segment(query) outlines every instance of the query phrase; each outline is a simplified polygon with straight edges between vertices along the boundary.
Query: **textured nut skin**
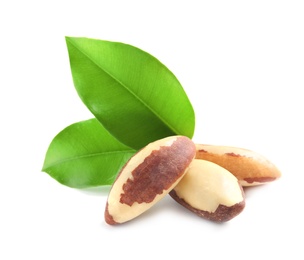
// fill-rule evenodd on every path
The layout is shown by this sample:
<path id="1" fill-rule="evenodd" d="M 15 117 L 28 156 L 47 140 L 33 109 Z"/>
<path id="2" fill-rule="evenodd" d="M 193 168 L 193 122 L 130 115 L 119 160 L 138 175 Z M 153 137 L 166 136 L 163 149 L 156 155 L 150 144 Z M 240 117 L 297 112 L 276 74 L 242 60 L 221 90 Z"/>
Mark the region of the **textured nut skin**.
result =
<path id="1" fill-rule="evenodd" d="M 194 159 L 184 177 L 169 194 L 174 200 L 200 217 L 217 222 L 225 222 L 230 220 L 242 212 L 245 206 L 244 193 L 242 186 L 238 182 L 237 178 L 228 171 L 215 163 L 203 160 Z"/>
<path id="2" fill-rule="evenodd" d="M 144 212 L 154 205 L 158 201 L 171 191 L 184 175 L 196 153 L 196 148 L 194 143 L 189 138 L 182 136 L 172 136 L 151 143 L 136 153 L 125 165 L 118 175 L 110 191 L 107 202 L 105 212 L 105 222 L 112 225 L 126 222 L 136 217 Z"/>
<path id="3" fill-rule="evenodd" d="M 229 171 L 238 178 L 239 181 L 242 186 L 253 186 L 261 184 L 270 182 L 275 180 L 281 176 L 281 174 L 277 167 L 263 156 L 255 152 L 245 149 L 235 147 L 223 146 L 219 146 L 200 144 L 196 145 L 197 150 L 196 155 L 196 159 L 202 159 L 213 162 L 223 167 Z"/>

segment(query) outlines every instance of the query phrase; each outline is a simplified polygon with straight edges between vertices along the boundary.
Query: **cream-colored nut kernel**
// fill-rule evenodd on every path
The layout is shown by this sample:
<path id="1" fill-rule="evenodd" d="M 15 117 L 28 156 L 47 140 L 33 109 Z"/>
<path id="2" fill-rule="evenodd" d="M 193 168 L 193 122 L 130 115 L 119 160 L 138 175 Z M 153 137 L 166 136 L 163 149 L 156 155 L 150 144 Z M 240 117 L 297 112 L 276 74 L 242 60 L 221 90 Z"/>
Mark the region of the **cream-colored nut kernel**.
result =
<path id="1" fill-rule="evenodd" d="M 190 165 L 187 172 L 183 178 L 169 194 L 172 198 L 185 207 L 199 216 L 217 222 L 224 222 L 230 220 L 239 214 L 244 209 L 245 205 L 244 194 L 243 189 L 235 176 L 225 169 L 218 165 L 209 161 L 194 159 Z"/>
<path id="2" fill-rule="evenodd" d="M 118 175 L 111 189 L 109 194 L 105 211 L 105 221 L 111 225 L 125 222 L 131 220 L 150 208 L 172 190 L 184 175 L 195 156 L 196 150 L 195 144 L 189 138 L 182 136 L 172 136 L 153 142 L 149 144 L 134 155 L 125 165 Z"/>
<path id="3" fill-rule="evenodd" d="M 234 147 L 197 144 L 196 147 L 197 148 L 196 159 L 201 159 L 213 162 L 223 167 L 229 171 L 238 178 L 239 181 L 242 186 L 252 186 L 261 184 L 276 180 L 281 174 L 277 167 L 263 156 L 255 152 L 246 149 Z"/>

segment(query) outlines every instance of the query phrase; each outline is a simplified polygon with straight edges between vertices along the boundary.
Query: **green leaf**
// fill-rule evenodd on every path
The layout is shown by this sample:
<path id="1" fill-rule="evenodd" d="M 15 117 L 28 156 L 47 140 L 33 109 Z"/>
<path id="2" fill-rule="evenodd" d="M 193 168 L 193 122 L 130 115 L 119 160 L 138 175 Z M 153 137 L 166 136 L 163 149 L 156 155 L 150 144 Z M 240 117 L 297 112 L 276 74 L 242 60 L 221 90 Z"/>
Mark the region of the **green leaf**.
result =
<path id="1" fill-rule="evenodd" d="M 194 132 L 195 122 L 194 110 L 183 88 L 172 72 L 153 56 L 133 46 L 121 43 L 85 38 L 66 37 L 72 74 L 75 87 L 82 101 L 110 133 L 123 143 L 136 149 L 140 148 L 153 141 L 171 135 L 183 135 L 192 138 Z"/>
<path id="2" fill-rule="evenodd" d="M 114 137 L 110 135 L 96 119 L 91 119 L 70 125 L 59 133 L 52 141 L 47 151 L 42 171 L 46 172 L 59 182 L 65 185 L 76 188 L 81 188 L 112 184 L 117 174 L 121 168 L 136 151 L 117 141 Z"/>

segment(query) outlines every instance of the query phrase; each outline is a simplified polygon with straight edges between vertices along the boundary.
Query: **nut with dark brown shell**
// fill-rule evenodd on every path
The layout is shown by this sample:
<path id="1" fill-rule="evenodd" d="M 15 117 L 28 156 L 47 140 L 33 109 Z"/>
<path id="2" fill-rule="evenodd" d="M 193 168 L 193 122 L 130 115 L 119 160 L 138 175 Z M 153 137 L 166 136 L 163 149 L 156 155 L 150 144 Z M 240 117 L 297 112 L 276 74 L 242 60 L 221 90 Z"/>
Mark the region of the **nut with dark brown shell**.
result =
<path id="1" fill-rule="evenodd" d="M 201 159 L 213 162 L 221 166 L 229 171 L 236 176 L 242 186 L 253 186 L 267 183 L 273 181 L 277 179 L 281 176 L 281 173 L 275 165 L 263 156 L 253 151 L 246 149 L 234 147 L 226 146 L 217 146 L 213 145 L 197 144 L 196 146 L 197 148 L 196 159 Z"/>
<path id="2" fill-rule="evenodd" d="M 112 225 L 128 221 L 136 217 L 146 211 L 173 189 L 177 183 L 181 180 L 195 156 L 196 150 L 195 144 L 189 138 L 182 136 L 171 136 L 151 143 L 135 154 L 125 165 L 118 175 L 110 191 L 107 202 L 105 212 L 105 221 Z"/>
<path id="3" fill-rule="evenodd" d="M 186 174 L 183 178 L 169 194 L 176 201 L 200 217 L 217 222 L 223 222 L 228 221 L 235 217 L 240 213 L 241 213 L 245 206 L 244 194 L 242 186 L 238 182 L 237 178 L 228 171 L 215 163 L 203 160 L 194 159 L 189 168 Z"/>

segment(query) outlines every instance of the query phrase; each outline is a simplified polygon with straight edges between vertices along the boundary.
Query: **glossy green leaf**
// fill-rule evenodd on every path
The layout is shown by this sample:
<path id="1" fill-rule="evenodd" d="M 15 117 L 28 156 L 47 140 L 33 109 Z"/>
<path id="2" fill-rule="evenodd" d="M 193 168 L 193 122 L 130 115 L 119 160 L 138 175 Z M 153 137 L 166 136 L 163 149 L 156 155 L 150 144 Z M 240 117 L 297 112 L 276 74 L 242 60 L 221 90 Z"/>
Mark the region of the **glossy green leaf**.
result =
<path id="1" fill-rule="evenodd" d="M 47 151 L 42 171 L 46 172 L 59 182 L 65 185 L 76 188 L 92 187 L 102 185 L 108 185 L 112 184 L 119 170 L 136 151 L 121 143 L 107 132 L 101 124 L 95 118 L 70 125 L 58 134 L 52 141 Z"/>
<path id="2" fill-rule="evenodd" d="M 72 74 L 75 87 L 81 99 L 88 108 L 110 133 L 123 143 L 136 149 L 140 148 L 152 141 L 171 135 L 184 135 L 192 138 L 194 132 L 195 122 L 194 110 L 183 88 L 172 72 L 153 56 L 133 46 L 121 43 L 85 38 L 66 37 Z"/>

